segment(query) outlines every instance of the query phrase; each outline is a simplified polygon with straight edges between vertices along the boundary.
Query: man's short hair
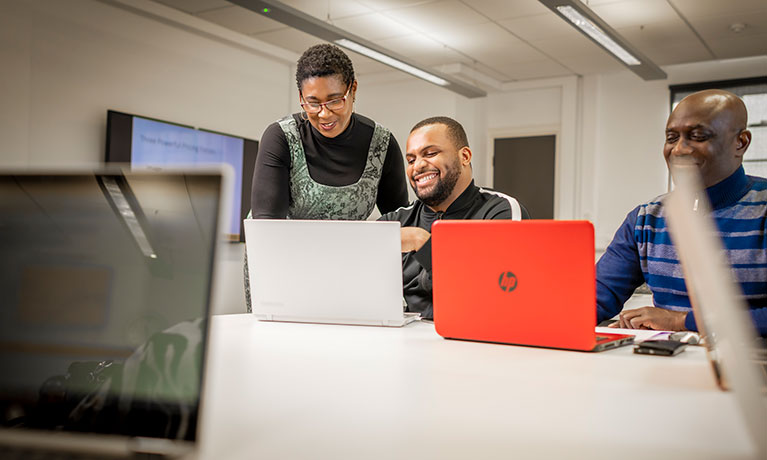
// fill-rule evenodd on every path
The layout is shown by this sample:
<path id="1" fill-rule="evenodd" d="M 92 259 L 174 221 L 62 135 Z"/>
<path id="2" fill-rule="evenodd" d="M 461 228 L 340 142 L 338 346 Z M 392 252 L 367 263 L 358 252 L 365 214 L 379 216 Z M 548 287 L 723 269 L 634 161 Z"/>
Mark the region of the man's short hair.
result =
<path id="1" fill-rule="evenodd" d="M 439 124 L 446 126 L 448 134 L 456 149 L 460 149 L 464 147 L 468 147 L 469 145 L 466 133 L 461 124 L 452 118 L 442 116 L 433 117 L 427 118 L 419 122 L 411 129 L 410 133 L 422 127 L 430 125 Z"/>

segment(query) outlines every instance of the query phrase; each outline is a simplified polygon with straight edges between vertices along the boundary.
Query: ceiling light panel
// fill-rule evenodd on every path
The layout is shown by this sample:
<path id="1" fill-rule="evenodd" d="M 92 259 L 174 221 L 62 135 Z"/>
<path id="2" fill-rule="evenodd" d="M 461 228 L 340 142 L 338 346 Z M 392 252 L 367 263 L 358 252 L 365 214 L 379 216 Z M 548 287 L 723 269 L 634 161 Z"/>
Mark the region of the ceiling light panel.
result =
<path id="1" fill-rule="evenodd" d="M 427 69 L 410 60 L 361 37 L 352 34 L 340 28 L 309 15 L 276 0 L 229 0 L 235 4 L 323 40 L 334 43 L 374 59 L 387 65 L 467 97 L 482 97 L 487 94 L 484 90 L 442 73 Z"/>
<path id="2" fill-rule="evenodd" d="M 645 80 L 655 80 L 668 78 L 666 74 L 654 63 L 640 52 L 589 8 L 578 0 L 538 0 L 544 5 L 591 40 L 624 64 L 630 70 Z"/>
<path id="3" fill-rule="evenodd" d="M 595 41 L 614 55 L 627 65 L 632 66 L 640 65 L 641 63 L 636 57 L 619 44 L 609 35 L 603 30 L 582 14 L 571 6 L 567 5 L 563 6 L 558 6 L 557 10 L 590 38 Z"/>
<path id="4" fill-rule="evenodd" d="M 385 64 L 440 86 L 446 86 L 450 83 L 448 81 L 435 75 L 403 62 L 351 40 L 343 38 L 333 41 L 338 45 L 351 50 Z"/>

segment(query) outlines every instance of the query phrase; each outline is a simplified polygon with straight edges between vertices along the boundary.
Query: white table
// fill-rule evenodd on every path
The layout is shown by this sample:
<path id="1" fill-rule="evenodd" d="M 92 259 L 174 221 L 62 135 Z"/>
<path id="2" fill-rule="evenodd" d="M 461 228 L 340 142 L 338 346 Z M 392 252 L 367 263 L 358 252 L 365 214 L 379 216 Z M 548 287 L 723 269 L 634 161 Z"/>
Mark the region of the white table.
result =
<path id="1" fill-rule="evenodd" d="M 250 315 L 214 316 L 202 424 L 202 459 L 387 458 L 430 458 L 451 459 L 494 458 L 656 458 L 661 459 L 752 458 L 755 454 L 732 395 L 718 390 L 702 349 L 694 346 L 674 358 L 634 355 L 630 346 L 598 354 L 446 340 L 437 335 L 432 324 L 417 323 L 401 328 L 389 328 L 260 322 Z"/>

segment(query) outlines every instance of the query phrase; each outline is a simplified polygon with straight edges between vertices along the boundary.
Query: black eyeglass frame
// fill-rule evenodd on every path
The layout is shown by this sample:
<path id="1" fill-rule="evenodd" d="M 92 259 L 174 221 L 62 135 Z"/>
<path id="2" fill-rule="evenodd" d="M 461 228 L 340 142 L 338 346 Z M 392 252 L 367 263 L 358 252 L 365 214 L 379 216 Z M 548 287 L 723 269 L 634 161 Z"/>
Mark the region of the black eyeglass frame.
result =
<path id="1" fill-rule="evenodd" d="M 303 102 L 300 102 L 301 107 L 306 113 L 311 114 L 317 114 L 321 112 L 323 107 L 328 110 L 334 112 L 341 110 L 345 107 L 346 100 L 349 96 L 351 90 L 352 84 L 350 84 L 344 96 L 343 97 L 324 102 L 306 102 L 303 97 L 303 94 L 300 95 Z M 334 109 L 328 106 L 339 102 L 340 100 L 342 104 Z M 307 107 L 311 107 L 316 105 L 316 109 L 308 110 Z"/>

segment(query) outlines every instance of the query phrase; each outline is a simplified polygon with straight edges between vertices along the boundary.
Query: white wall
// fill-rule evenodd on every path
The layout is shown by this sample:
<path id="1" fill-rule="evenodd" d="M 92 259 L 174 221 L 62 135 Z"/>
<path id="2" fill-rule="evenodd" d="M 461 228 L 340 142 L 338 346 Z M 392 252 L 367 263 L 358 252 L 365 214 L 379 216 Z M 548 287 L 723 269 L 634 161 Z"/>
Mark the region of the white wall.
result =
<path id="1" fill-rule="evenodd" d="M 767 56 L 760 57 L 669 66 L 664 68 L 668 75 L 668 80 L 645 82 L 628 71 L 584 77 L 582 104 L 582 156 L 594 155 L 592 198 L 584 197 L 584 208 L 593 207 L 597 250 L 604 249 L 629 210 L 667 191 L 668 175 L 662 152 L 666 120 L 669 113 L 669 85 L 761 76 L 767 72 Z"/>
<path id="2" fill-rule="evenodd" d="M 587 219 L 594 223 L 597 251 L 603 251 L 627 213 L 636 206 L 666 191 L 668 176 L 662 153 L 665 123 L 669 112 L 669 85 L 750 77 L 763 75 L 767 69 L 767 57 L 761 57 L 670 66 L 665 69 L 669 76 L 668 80 L 645 82 L 629 71 L 579 77 L 575 85 L 568 79 L 552 79 L 506 84 L 503 91 L 490 94 L 487 98 L 485 112 L 488 144 L 486 164 L 488 185 L 492 178 L 492 138 L 497 137 L 536 135 L 554 133 L 558 135 L 557 202 L 555 215 L 559 218 Z"/>
<path id="3" fill-rule="evenodd" d="M 593 211 L 597 249 L 603 249 L 610 241 L 615 231 L 630 210 L 634 207 L 666 191 L 666 167 L 661 153 L 664 139 L 665 122 L 668 114 L 668 83 L 664 81 L 644 82 L 629 71 L 615 74 L 585 77 L 583 100 L 593 102 L 588 115 L 589 121 L 582 126 L 583 133 L 591 137 L 591 144 L 583 146 L 583 154 L 593 156 L 592 194 L 589 206 Z"/>
<path id="4" fill-rule="evenodd" d="M 100 162 L 104 158 L 106 111 L 111 109 L 153 117 L 257 139 L 267 125 L 295 108 L 290 103 L 294 87 L 290 61 L 265 56 L 241 46 L 230 44 L 97 1 L 79 0 L 62 2 L 0 2 L 0 137 L 0 167 L 53 166 Z M 217 275 L 214 312 L 245 310 L 242 283 L 242 245 L 229 245 L 222 255 L 223 262 Z"/>
<path id="5" fill-rule="evenodd" d="M 491 93 L 488 97 L 487 109 L 485 113 L 487 128 L 487 143 L 488 156 L 484 166 L 488 183 L 492 184 L 493 170 L 492 163 L 494 138 L 556 135 L 556 147 L 554 209 L 554 216 L 561 219 L 579 218 L 581 158 L 579 154 L 578 109 L 579 82 L 576 77 L 561 78 L 534 80 L 505 84 L 502 91 Z"/>
<path id="6" fill-rule="evenodd" d="M 421 80 L 404 76 L 398 72 L 387 72 L 376 76 L 358 76 L 356 111 L 372 119 L 386 127 L 393 133 L 404 156 L 406 149 L 406 141 L 412 126 L 423 119 L 434 116 L 446 116 L 454 118 L 465 125 L 474 125 L 476 115 L 474 110 L 475 104 L 471 100 Z M 470 144 L 474 148 L 473 140 L 480 136 L 475 132 L 468 132 Z M 411 200 L 415 195 L 409 189 Z M 474 151 L 475 155 L 482 152 Z"/>
<path id="7" fill-rule="evenodd" d="M 258 139 L 263 128 L 289 109 L 290 65 L 270 59 L 95 1 L 69 1 L 64 2 L 3 2 L 0 7 L 0 61 L 4 64 L 0 75 L 2 102 L 0 110 L 0 166 L 55 165 L 100 161 L 104 153 L 106 111 L 111 108 Z"/>

